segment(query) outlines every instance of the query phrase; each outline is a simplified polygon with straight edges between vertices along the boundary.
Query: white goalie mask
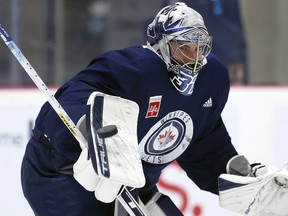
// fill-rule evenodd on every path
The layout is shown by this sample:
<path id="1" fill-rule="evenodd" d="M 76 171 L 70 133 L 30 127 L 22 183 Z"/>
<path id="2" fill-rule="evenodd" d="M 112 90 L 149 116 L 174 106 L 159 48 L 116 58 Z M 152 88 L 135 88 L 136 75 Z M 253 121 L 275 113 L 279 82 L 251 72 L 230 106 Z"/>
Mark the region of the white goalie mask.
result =
<path id="1" fill-rule="evenodd" d="M 152 23 L 148 25 L 147 32 L 147 44 L 148 48 L 157 54 L 165 63 L 169 72 L 170 79 L 178 91 L 185 95 L 192 95 L 194 84 L 198 75 L 199 70 L 206 64 L 206 58 L 210 53 L 212 46 L 212 37 L 210 37 L 207 30 L 202 16 L 196 11 L 186 5 L 185 3 L 178 2 L 172 5 L 165 7 L 158 13 Z"/>

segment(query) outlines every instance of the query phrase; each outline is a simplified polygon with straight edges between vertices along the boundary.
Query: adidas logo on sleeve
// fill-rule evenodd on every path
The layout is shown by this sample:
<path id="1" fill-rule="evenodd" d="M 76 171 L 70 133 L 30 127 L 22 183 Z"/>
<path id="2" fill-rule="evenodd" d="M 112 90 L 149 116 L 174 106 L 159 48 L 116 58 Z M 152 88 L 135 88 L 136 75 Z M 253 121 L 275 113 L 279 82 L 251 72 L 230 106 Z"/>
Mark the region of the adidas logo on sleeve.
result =
<path id="1" fill-rule="evenodd" d="M 203 105 L 203 107 L 212 107 L 213 103 L 212 102 L 212 98 L 210 97 Z"/>

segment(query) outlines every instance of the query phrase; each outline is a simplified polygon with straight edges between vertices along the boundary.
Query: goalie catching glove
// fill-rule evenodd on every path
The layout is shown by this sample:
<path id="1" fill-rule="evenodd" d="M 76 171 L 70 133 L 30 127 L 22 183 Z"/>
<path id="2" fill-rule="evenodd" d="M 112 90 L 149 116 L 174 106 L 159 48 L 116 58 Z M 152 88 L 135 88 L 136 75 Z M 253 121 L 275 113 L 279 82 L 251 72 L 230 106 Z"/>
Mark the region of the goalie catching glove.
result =
<path id="1" fill-rule="evenodd" d="M 280 169 L 274 166 L 269 165 L 269 166 L 258 164 L 253 164 L 251 165 L 245 157 L 241 155 L 238 155 L 229 160 L 226 168 L 228 174 L 222 174 L 219 178 L 219 201 L 221 207 L 237 212 L 243 215 L 252 216 L 288 216 L 288 210 L 287 206 L 288 200 L 288 164 L 285 165 Z"/>
<path id="2" fill-rule="evenodd" d="M 81 132 L 85 134 L 88 142 L 85 148 L 83 148 L 79 158 L 73 167 L 74 177 L 87 191 L 95 191 L 95 195 L 97 199 L 103 202 L 110 202 L 114 201 L 122 185 L 139 188 L 144 186 L 145 179 L 141 161 L 138 152 L 137 127 L 137 123 L 139 108 L 135 102 L 118 97 L 105 94 L 99 92 L 95 92 L 90 95 L 87 104 L 88 110 L 86 116 L 86 125 L 82 118 L 78 125 Z"/>

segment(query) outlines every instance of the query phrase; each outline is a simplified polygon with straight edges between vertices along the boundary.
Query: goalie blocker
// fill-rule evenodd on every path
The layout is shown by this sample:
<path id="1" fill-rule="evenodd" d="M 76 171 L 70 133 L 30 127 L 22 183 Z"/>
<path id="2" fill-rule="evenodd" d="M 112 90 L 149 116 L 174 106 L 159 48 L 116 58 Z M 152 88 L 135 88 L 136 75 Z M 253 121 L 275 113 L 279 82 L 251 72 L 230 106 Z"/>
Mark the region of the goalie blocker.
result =
<path id="1" fill-rule="evenodd" d="M 95 191 L 95 195 L 98 200 L 106 203 L 114 201 L 122 185 L 137 188 L 143 187 L 145 183 L 145 179 L 140 158 L 138 154 L 137 123 L 139 109 L 137 104 L 132 101 L 98 92 L 94 92 L 90 96 L 87 103 L 86 125 L 86 129 L 83 129 L 83 123 L 79 125 L 81 131 L 85 130 L 88 143 L 86 147 L 83 148 L 79 158 L 73 167 L 74 173 L 74 177 L 87 191 Z"/>

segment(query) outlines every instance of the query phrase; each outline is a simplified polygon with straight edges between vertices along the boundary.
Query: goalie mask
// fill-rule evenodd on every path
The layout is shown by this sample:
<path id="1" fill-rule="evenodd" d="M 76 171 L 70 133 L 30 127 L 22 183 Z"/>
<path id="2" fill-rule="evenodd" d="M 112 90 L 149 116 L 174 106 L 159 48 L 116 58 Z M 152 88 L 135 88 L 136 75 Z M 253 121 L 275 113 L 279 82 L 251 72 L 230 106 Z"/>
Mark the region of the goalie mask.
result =
<path id="1" fill-rule="evenodd" d="M 205 65 L 207 61 L 206 58 L 211 51 L 212 39 L 209 35 L 201 15 L 197 12 L 183 3 L 178 2 L 173 5 L 171 5 L 164 8 L 158 13 L 152 23 L 148 25 L 147 32 L 148 37 L 147 42 L 148 48 L 157 54 L 165 63 L 169 72 L 170 79 L 175 88 L 184 95 L 192 95 L 194 84 L 198 75 L 199 70 Z"/>

